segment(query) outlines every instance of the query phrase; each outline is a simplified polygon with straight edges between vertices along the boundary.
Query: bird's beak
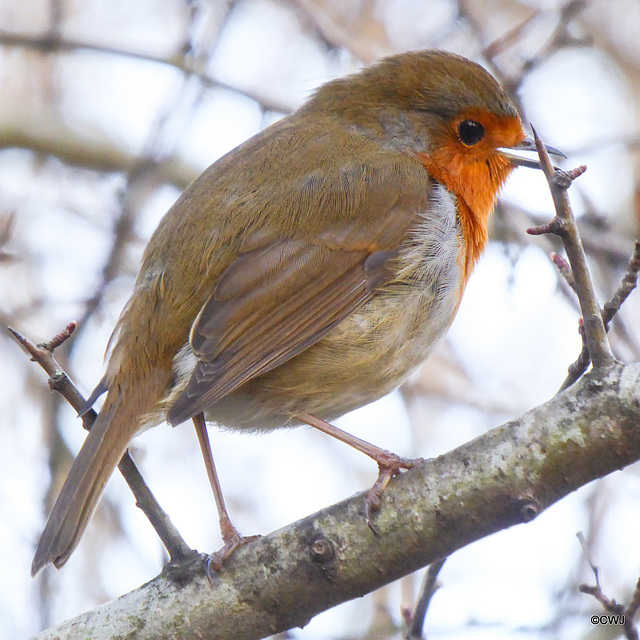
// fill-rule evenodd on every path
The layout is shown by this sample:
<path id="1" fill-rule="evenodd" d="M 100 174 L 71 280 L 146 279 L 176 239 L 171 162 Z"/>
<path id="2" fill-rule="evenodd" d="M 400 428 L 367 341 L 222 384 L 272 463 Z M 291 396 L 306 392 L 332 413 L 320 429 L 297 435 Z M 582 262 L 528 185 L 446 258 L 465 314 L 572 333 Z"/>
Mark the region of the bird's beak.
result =
<path id="1" fill-rule="evenodd" d="M 524 151 L 537 151 L 535 142 L 531 137 L 526 137 L 521 142 L 507 149 L 501 149 L 502 154 L 509 159 L 513 166 L 523 166 L 531 168 L 540 169 L 540 163 L 538 159 L 525 158 L 508 152 L 513 150 Z M 565 158 L 567 157 L 563 152 L 554 147 L 545 144 L 544 146 L 549 154 Z"/>

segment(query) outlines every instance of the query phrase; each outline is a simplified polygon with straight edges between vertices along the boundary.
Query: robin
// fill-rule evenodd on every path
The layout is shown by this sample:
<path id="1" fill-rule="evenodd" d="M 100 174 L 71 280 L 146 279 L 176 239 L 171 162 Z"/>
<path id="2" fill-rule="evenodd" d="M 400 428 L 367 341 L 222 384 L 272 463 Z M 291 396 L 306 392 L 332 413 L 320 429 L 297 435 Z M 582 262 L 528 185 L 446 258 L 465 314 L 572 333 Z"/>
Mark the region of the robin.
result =
<path id="1" fill-rule="evenodd" d="M 49 562 L 61 568 L 77 545 L 110 476 L 134 435 L 165 420 L 174 426 L 193 418 L 216 494 L 224 546 L 213 558 L 214 569 L 244 540 L 229 521 L 208 448 L 205 418 L 226 428 L 259 431 L 309 424 L 357 448 L 377 461 L 381 474 L 366 498 L 367 513 L 378 507 L 380 495 L 391 477 L 419 461 L 402 459 L 337 429 L 329 421 L 392 391 L 428 358 L 453 321 L 472 270 L 487 244 L 487 219 L 503 184 L 516 165 L 538 166 L 507 151 L 534 148 L 509 97 L 481 66 L 452 53 L 423 50 L 389 57 L 359 73 L 322 85 L 306 104 L 215 162 L 188 187 L 162 220 L 146 246 L 133 294 L 121 315 L 109 343 L 106 371 L 86 407 L 105 391 L 105 402 L 73 465 L 45 527 L 32 564 L 33 576 Z"/>

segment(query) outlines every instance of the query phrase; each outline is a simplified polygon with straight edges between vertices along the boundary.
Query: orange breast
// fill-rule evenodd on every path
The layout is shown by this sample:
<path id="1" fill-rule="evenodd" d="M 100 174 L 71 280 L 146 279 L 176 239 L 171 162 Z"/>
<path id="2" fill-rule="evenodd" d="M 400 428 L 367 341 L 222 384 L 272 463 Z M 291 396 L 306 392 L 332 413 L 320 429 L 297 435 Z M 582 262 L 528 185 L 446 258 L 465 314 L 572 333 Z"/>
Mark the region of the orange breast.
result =
<path id="1" fill-rule="evenodd" d="M 465 285 L 477 261 L 482 254 L 488 240 L 487 224 L 489 215 L 493 209 L 500 189 L 513 168 L 508 159 L 497 153 L 484 162 L 471 162 L 453 146 L 443 146 L 430 155 L 420 153 L 420 160 L 430 176 L 443 185 L 457 197 L 458 216 L 464 239 L 462 271 Z"/>

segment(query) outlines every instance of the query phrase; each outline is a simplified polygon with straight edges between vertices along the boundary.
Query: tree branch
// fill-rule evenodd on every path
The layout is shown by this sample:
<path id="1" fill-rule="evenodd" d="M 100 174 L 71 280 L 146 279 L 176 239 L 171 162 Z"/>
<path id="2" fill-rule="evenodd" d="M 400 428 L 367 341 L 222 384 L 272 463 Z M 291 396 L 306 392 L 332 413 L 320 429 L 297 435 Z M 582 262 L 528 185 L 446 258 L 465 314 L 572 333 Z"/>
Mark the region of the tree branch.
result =
<path id="1" fill-rule="evenodd" d="M 97 130 L 83 131 L 72 130 L 54 111 L 43 110 L 32 114 L 26 113 L 22 119 L 13 121 L 10 126 L 0 125 L 0 149 L 17 148 L 29 150 L 34 153 L 57 158 L 68 165 L 105 173 L 131 171 L 139 160 L 138 156 L 121 148 L 112 140 Z M 159 183 L 165 181 L 183 190 L 202 170 L 176 158 L 167 158 L 155 167 L 155 174 Z"/>
<path id="2" fill-rule="evenodd" d="M 375 520 L 380 536 L 372 534 L 363 517 L 363 494 L 357 495 L 240 548 L 225 565 L 212 589 L 202 571 L 194 572 L 189 582 L 177 584 L 162 574 L 135 591 L 36 636 L 40 640 L 85 638 L 89 633 L 93 640 L 134 634 L 137 640 L 172 638 L 257 639 L 304 624 L 321 611 L 374 590 L 494 532 L 534 519 L 541 511 L 579 487 L 640 459 L 640 364 L 624 365 L 616 362 L 610 369 L 592 371 L 570 388 L 539 407 L 438 458 L 429 461 L 393 480 L 382 498 L 382 508 Z"/>
<path id="3" fill-rule="evenodd" d="M 119 469 L 136 499 L 136 504 L 146 515 L 168 552 L 174 567 L 187 566 L 199 557 L 198 552 L 190 548 L 183 539 L 167 515 L 156 500 L 127 450 L 118 464 Z M 8 326 L 8 331 L 27 352 L 49 375 L 49 387 L 61 394 L 76 411 L 83 411 L 87 401 L 53 357 L 53 351 L 71 336 L 78 324 L 74 321 L 68 324 L 65 329 L 48 342 L 36 345 L 27 338 Z M 90 430 L 96 417 L 96 412 L 91 409 L 82 414 L 83 428 Z"/>
<path id="4" fill-rule="evenodd" d="M 39 51 L 43 53 L 56 52 L 89 52 L 100 53 L 111 56 L 117 56 L 165 65 L 196 76 L 205 87 L 227 90 L 255 101 L 266 111 L 288 114 L 293 110 L 296 106 L 272 100 L 267 97 L 255 92 L 230 85 L 191 68 L 188 57 L 178 54 L 169 58 L 132 50 L 100 45 L 90 42 L 62 38 L 55 34 L 48 34 L 32 36 L 14 33 L 0 29 L 0 45 L 24 48 Z"/>
<path id="5" fill-rule="evenodd" d="M 579 532 L 578 537 L 584 553 L 594 575 L 595 581 L 595 585 L 580 584 L 578 587 L 579 592 L 594 596 L 607 612 L 615 615 L 622 616 L 624 620 L 623 625 L 623 630 L 625 637 L 629 640 L 638 640 L 640 636 L 634 622 L 635 615 L 640 607 L 640 578 L 637 582 L 629 603 L 626 607 L 605 595 L 602 589 L 599 578 L 599 569 L 591 557 L 590 550 L 581 532 Z"/>
<path id="6" fill-rule="evenodd" d="M 610 348 L 600 307 L 594 289 L 581 239 L 571 207 L 567 191 L 574 180 L 586 171 L 586 165 L 567 172 L 557 169 L 552 165 L 547 150 L 535 130 L 533 130 L 542 170 L 548 182 L 556 213 L 555 217 L 547 224 L 527 230 L 530 235 L 549 234 L 557 235 L 562 239 L 573 274 L 573 285 L 578 297 L 584 325 L 584 336 L 590 359 L 595 369 L 611 367 L 615 361 Z M 561 389 L 568 387 L 566 380 Z"/>
<path id="7" fill-rule="evenodd" d="M 408 611 L 404 617 L 408 627 L 404 640 L 424 640 L 423 629 L 427 611 L 433 596 L 439 587 L 437 579 L 439 573 L 447 559 L 445 557 L 432 563 L 428 568 L 423 578 L 417 603 L 415 608 L 415 612 Z"/>

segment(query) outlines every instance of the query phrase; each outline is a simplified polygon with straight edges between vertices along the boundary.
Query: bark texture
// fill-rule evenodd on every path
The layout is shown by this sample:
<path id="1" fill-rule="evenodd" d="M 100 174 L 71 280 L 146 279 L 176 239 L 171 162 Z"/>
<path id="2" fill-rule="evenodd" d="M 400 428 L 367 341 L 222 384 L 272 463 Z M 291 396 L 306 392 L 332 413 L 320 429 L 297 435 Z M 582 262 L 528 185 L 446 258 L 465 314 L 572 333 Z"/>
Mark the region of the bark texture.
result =
<path id="1" fill-rule="evenodd" d="M 181 639 L 257 639 L 297 626 L 304 626 L 314 615 L 347 600 L 364 595 L 478 539 L 518 523 L 528 522 L 550 505 L 581 486 L 640 459 L 640 364 L 616 365 L 604 371 L 592 371 L 571 388 L 520 417 L 498 427 L 451 452 L 431 460 L 394 480 L 383 497 L 382 507 L 374 523 L 380 535 L 375 535 L 365 524 L 361 493 L 238 549 L 211 587 L 199 567 L 178 581 L 164 573 L 134 591 L 36 636 L 40 640 L 87 638 Z"/>

